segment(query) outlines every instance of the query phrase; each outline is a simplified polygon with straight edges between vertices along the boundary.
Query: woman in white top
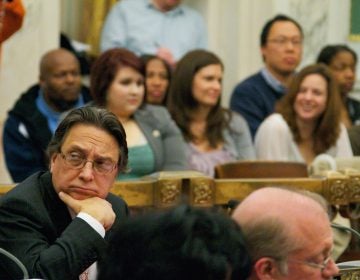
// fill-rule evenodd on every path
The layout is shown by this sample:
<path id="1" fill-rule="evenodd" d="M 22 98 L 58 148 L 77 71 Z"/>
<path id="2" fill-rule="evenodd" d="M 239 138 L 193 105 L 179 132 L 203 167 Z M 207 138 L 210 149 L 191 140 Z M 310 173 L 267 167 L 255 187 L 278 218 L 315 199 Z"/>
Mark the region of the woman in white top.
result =
<path id="1" fill-rule="evenodd" d="M 258 159 L 271 160 L 293 161 L 304 162 L 309 165 L 317 155 L 324 153 L 328 154 L 334 157 L 350 157 L 353 155 L 345 126 L 340 121 L 341 100 L 337 85 L 329 69 L 325 65 L 317 64 L 306 67 L 297 74 L 290 85 L 288 92 L 279 102 L 276 107 L 276 112 L 268 117 L 261 125 L 255 137 L 255 147 Z"/>

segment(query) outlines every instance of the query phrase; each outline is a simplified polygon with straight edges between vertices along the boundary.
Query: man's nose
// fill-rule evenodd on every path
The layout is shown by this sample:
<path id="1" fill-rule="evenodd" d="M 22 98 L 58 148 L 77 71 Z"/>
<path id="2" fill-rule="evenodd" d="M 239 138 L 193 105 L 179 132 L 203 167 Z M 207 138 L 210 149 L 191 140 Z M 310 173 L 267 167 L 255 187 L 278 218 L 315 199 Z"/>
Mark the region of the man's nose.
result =
<path id="1" fill-rule="evenodd" d="M 322 272 L 324 279 L 332 279 L 332 277 L 339 274 L 339 269 L 334 260 L 332 259 L 331 259 L 328 264 L 324 269 Z"/>
<path id="2" fill-rule="evenodd" d="M 94 172 L 93 163 L 92 161 L 87 161 L 81 169 L 80 173 L 80 177 L 85 180 L 88 181 L 88 180 L 92 180 L 94 176 Z"/>
<path id="3" fill-rule="evenodd" d="M 76 74 L 72 73 L 71 74 L 70 72 L 66 74 L 65 78 L 67 83 L 74 83 L 76 80 L 78 76 Z"/>

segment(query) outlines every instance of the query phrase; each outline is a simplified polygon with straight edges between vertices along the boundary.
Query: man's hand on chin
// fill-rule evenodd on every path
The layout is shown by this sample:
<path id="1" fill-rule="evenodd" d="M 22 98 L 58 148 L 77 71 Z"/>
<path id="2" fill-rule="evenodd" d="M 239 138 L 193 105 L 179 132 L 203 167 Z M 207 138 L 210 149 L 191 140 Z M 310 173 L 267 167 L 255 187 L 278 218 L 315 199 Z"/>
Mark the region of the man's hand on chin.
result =
<path id="1" fill-rule="evenodd" d="M 116 216 L 112 208 L 112 205 L 107 201 L 98 197 L 93 197 L 82 200 L 77 200 L 73 198 L 69 195 L 63 192 L 59 192 L 59 196 L 62 201 L 70 208 L 74 211 L 76 215 L 81 212 L 86 213 L 91 216 L 97 220 L 102 224 L 106 231 L 110 229 L 114 222 Z"/>

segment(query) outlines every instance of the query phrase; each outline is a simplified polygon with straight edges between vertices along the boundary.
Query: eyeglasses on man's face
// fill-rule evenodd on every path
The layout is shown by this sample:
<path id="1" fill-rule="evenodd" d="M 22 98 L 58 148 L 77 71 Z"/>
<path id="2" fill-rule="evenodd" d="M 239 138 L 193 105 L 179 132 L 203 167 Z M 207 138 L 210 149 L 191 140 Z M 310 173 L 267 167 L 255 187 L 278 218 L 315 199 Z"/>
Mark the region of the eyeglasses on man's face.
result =
<path id="1" fill-rule="evenodd" d="M 87 162 L 91 162 L 93 167 L 95 171 L 96 172 L 100 174 L 107 174 L 111 172 L 115 169 L 116 169 L 118 165 L 111 160 L 109 159 L 96 159 L 92 161 L 87 159 L 84 154 L 75 151 L 66 153 L 62 153 L 61 150 L 59 154 L 60 154 L 62 158 L 68 166 L 74 169 L 81 169 L 85 166 Z"/>
<path id="2" fill-rule="evenodd" d="M 302 38 L 295 37 L 295 38 L 282 37 L 278 37 L 276 38 L 268 39 L 267 42 L 273 43 L 279 46 L 283 47 L 289 44 L 290 43 L 295 47 L 300 47 L 302 44 Z"/>
<path id="3" fill-rule="evenodd" d="M 321 270 L 321 272 L 328 267 L 330 262 L 331 262 L 332 258 L 332 256 L 330 255 L 324 259 L 325 260 L 320 263 L 306 261 L 296 260 L 291 259 L 287 261 L 289 262 L 303 264 L 311 267 L 316 268 Z"/>

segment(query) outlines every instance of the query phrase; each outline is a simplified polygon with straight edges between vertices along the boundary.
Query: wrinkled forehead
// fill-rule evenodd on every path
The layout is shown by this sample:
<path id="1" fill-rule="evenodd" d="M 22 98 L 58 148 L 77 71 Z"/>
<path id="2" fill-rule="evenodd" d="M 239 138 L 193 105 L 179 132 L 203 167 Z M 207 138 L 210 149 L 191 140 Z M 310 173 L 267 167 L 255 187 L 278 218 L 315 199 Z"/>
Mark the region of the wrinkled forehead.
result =
<path id="1" fill-rule="evenodd" d="M 69 130 L 65 134 L 60 148 L 66 148 L 77 147 L 86 150 L 92 149 L 96 149 L 98 152 L 116 156 L 118 158 L 120 151 L 120 147 L 118 142 L 116 138 L 111 133 L 104 129 L 95 125 L 89 124 L 77 123 L 70 127 Z"/>

